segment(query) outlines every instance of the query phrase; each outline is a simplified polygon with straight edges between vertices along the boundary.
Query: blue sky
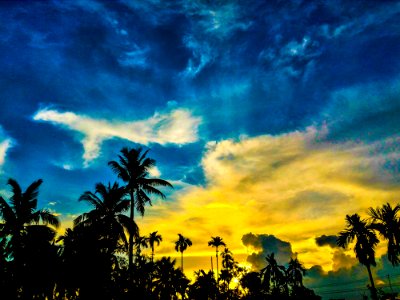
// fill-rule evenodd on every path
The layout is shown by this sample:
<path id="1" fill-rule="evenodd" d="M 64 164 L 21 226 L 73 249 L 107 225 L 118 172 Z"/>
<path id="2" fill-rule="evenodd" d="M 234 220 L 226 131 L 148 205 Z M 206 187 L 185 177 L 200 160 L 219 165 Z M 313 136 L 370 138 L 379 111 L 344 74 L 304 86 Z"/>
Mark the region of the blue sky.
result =
<path id="1" fill-rule="evenodd" d="M 337 170 L 328 178 L 353 184 L 354 195 L 340 185 L 321 196 L 320 186 L 301 186 L 285 198 L 286 203 L 305 193 L 314 193 L 305 207 L 311 215 L 316 201 L 324 205 L 333 198 L 348 197 L 348 204 L 334 202 L 343 220 L 348 208 L 361 209 L 395 199 L 399 192 L 400 69 L 400 3 L 396 1 L 252 1 L 143 1 L 91 1 L 13 1 L 0 3 L 0 153 L 0 191 L 7 193 L 6 180 L 13 176 L 24 186 L 39 178 L 43 178 L 40 205 L 50 207 L 67 221 L 84 209 L 76 200 L 83 191 L 93 189 L 95 183 L 117 180 L 107 166 L 123 146 L 135 147 L 139 145 L 151 148 L 150 156 L 158 160 L 156 174 L 176 184 L 174 191 L 168 191 L 168 201 L 179 208 L 199 188 L 213 200 L 212 187 L 224 188 L 218 175 L 232 181 L 238 180 L 222 172 L 211 158 L 240 170 L 241 154 L 245 165 L 251 165 L 253 154 L 260 165 L 269 166 L 262 171 L 248 170 L 248 178 L 236 183 L 244 194 L 247 190 L 243 187 L 268 178 L 271 172 L 291 163 L 326 158 L 343 160 L 329 170 Z M 259 229 L 260 234 L 280 234 L 274 227 L 265 228 L 258 224 L 240 235 Z M 378 195 L 368 203 L 358 200 L 372 185 Z M 330 235 L 344 225 L 344 221 L 335 228 L 326 229 Z M 274 157 L 274 161 L 266 161 L 257 152 Z M 161 213 L 149 209 L 149 220 Z M 362 159 L 356 166 L 348 155 Z M 392 196 L 382 196 L 383 191 L 390 191 Z M 283 239 L 295 243 L 283 232 Z M 207 233 L 213 233 L 210 221 Z M 237 150 L 229 152 L 224 146 Z M 304 239 L 313 238 L 310 232 Z"/>

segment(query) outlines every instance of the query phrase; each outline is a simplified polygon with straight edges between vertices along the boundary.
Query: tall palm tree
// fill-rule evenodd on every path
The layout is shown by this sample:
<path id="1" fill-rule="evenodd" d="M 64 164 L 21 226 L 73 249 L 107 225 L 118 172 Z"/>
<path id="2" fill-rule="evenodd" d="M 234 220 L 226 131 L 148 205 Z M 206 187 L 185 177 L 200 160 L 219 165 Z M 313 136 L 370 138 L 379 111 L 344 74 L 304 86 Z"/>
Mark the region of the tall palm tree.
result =
<path id="1" fill-rule="evenodd" d="M 175 243 L 175 250 L 181 252 L 181 270 L 183 273 L 183 253 L 187 248 L 188 247 L 192 246 L 192 243 L 190 239 L 189 238 L 185 238 L 182 234 L 178 234 L 179 238 L 178 239 Z"/>
<path id="2" fill-rule="evenodd" d="M 145 209 L 145 203 L 152 204 L 149 195 L 155 195 L 165 199 L 165 195 L 157 187 L 173 187 L 170 183 L 164 180 L 156 178 L 149 178 L 149 170 L 156 165 L 155 160 L 147 157 L 148 150 L 144 151 L 140 148 L 132 149 L 125 147 L 120 151 L 119 162 L 115 161 L 110 161 L 108 164 L 111 168 L 126 184 L 126 189 L 130 197 L 130 217 L 133 221 L 135 208 L 143 217 Z M 129 261 L 129 269 L 132 270 L 133 256 L 133 237 L 131 234 L 129 237 L 128 257 Z"/>
<path id="3" fill-rule="evenodd" d="M 109 252 L 112 253 L 116 250 L 117 244 L 119 240 L 123 241 L 124 245 L 128 246 L 125 233 L 125 229 L 129 234 L 131 236 L 136 236 L 138 233 L 138 228 L 134 221 L 125 215 L 124 213 L 129 209 L 130 201 L 124 198 L 126 193 L 124 188 L 119 186 L 116 181 L 112 186 L 109 182 L 108 187 L 101 183 L 97 183 L 95 187 L 95 193 L 88 191 L 84 192 L 79 199 L 79 201 L 84 201 L 89 203 L 93 208 L 92 210 L 77 217 L 74 221 L 75 226 L 95 225 L 102 233 L 101 237 L 106 239 L 107 246 L 110 247 Z"/>
<path id="4" fill-rule="evenodd" d="M 162 240 L 162 237 L 159 233 L 158 235 L 158 231 L 156 231 L 151 233 L 150 234 L 148 238 L 148 242 L 151 249 L 152 250 L 151 259 L 152 263 L 154 260 L 154 247 L 156 242 L 158 246 Z"/>
<path id="5" fill-rule="evenodd" d="M 382 206 L 375 209 L 371 207 L 369 209 L 369 214 L 372 219 L 371 227 L 379 232 L 382 237 L 388 241 L 388 251 L 387 249 L 388 260 L 395 266 L 399 265 L 400 261 L 400 223 L 399 216 L 397 215 L 400 210 L 400 203 L 393 207 L 388 203 Z"/>
<path id="6" fill-rule="evenodd" d="M 357 213 L 352 215 L 346 215 L 346 226 L 345 230 L 341 231 L 337 240 L 337 245 L 344 248 L 350 243 L 355 240 L 356 242 L 354 249 L 356 256 L 361 264 L 363 264 L 367 269 L 371 285 L 371 295 L 374 300 L 378 299 L 371 271 L 371 265 L 374 266 L 376 265 L 375 258 L 375 248 L 379 241 L 375 233 L 372 228 L 368 225 L 366 220 L 361 219 Z"/>
<path id="7" fill-rule="evenodd" d="M 208 246 L 215 247 L 216 249 L 216 253 L 217 271 L 217 284 L 218 282 L 218 248 L 221 246 L 227 247 L 226 246 L 225 242 L 223 242 L 222 238 L 218 236 L 214 237 L 211 237 L 211 239 L 208 243 Z"/>

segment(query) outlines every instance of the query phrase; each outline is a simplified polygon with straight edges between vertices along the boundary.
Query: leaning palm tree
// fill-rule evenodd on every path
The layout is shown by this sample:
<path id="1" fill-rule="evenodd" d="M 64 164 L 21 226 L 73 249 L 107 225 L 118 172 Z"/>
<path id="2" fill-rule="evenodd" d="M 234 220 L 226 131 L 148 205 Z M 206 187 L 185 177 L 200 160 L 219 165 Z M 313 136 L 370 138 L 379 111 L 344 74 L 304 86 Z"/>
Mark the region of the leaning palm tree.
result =
<path id="1" fill-rule="evenodd" d="M 216 253 L 217 271 L 217 284 L 218 282 L 218 248 L 219 246 L 223 246 L 226 247 L 226 245 L 223 241 L 221 237 L 217 236 L 215 237 L 211 237 L 211 239 L 208 243 L 208 246 L 215 247 L 216 249 Z"/>
<path id="2" fill-rule="evenodd" d="M 178 239 L 175 243 L 175 250 L 181 252 L 181 270 L 183 273 L 183 252 L 187 249 L 188 245 L 189 247 L 192 246 L 192 243 L 190 239 L 189 238 L 185 238 L 183 235 L 179 234 L 178 233 L 179 238 Z"/>
<path id="3" fill-rule="evenodd" d="M 155 195 L 165 199 L 165 195 L 157 187 L 173 187 L 170 183 L 164 180 L 156 178 L 149 178 L 149 170 L 155 166 L 156 160 L 146 157 L 149 150 L 142 151 L 142 148 L 132 149 L 125 147 L 120 151 L 119 162 L 115 161 L 110 161 L 108 164 L 111 168 L 126 184 L 126 190 L 130 197 L 130 217 L 133 221 L 135 208 L 143 217 L 145 209 L 145 203 L 152 204 L 149 195 Z M 134 244 L 132 234 L 129 237 L 128 257 L 129 265 L 129 269 L 132 270 L 133 256 L 133 248 Z"/>
<path id="4" fill-rule="evenodd" d="M 346 214 L 346 229 L 340 232 L 337 241 L 337 245 L 344 248 L 351 242 L 356 241 L 354 251 L 360 263 L 364 265 L 367 269 L 371 285 L 371 293 L 372 299 L 377 300 L 377 295 L 371 270 L 371 265 L 374 266 L 376 265 L 375 258 L 375 248 L 379 241 L 375 233 L 372 228 L 368 225 L 366 220 L 362 220 L 358 214 L 354 214 L 350 216 Z"/>
<path id="5" fill-rule="evenodd" d="M 108 187 L 101 183 L 97 183 L 95 187 L 95 193 L 87 191 L 80 196 L 79 201 L 84 201 L 90 204 L 93 208 L 92 210 L 77 217 L 74 221 L 75 226 L 95 225 L 100 230 L 102 235 L 106 240 L 110 253 L 114 252 L 116 249 L 118 241 L 122 241 L 125 247 L 128 246 L 125 233 L 126 230 L 130 236 L 138 236 L 138 228 L 134 221 L 124 214 L 129 208 L 130 203 L 129 200 L 125 199 L 125 189 L 121 187 L 116 182 L 112 186 L 109 182 Z"/>
<path id="6" fill-rule="evenodd" d="M 399 216 L 397 215 L 400 210 L 400 203 L 393 207 L 388 203 L 382 206 L 375 209 L 371 207 L 369 209 L 369 214 L 372 220 L 371 228 L 377 230 L 383 238 L 387 240 L 388 244 L 387 254 L 388 256 L 388 260 L 395 266 L 399 265 L 400 261 L 400 223 Z"/>
<path id="7" fill-rule="evenodd" d="M 151 256 L 151 260 L 153 263 L 154 259 L 154 247 L 156 242 L 158 246 L 162 240 L 162 237 L 159 233 L 158 235 L 158 231 L 156 231 L 151 233 L 150 234 L 148 238 L 148 243 L 152 251 Z"/>

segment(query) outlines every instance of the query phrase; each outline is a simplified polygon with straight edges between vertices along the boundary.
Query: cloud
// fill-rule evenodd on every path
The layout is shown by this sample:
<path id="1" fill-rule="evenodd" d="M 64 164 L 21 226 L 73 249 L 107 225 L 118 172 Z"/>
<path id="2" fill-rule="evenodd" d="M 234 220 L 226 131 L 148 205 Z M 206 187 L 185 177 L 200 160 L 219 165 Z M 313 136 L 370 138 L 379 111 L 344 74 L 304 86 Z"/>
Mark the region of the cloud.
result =
<path id="1" fill-rule="evenodd" d="M 273 235 L 263 234 L 255 234 L 250 233 L 243 235 L 242 240 L 243 245 L 252 248 L 258 252 L 254 252 L 248 256 L 247 261 L 252 265 L 254 269 L 258 270 L 266 266 L 265 257 L 270 254 L 274 253 L 276 259 L 279 264 L 285 264 L 289 261 L 293 254 L 290 242 L 283 241 Z"/>
<path id="2" fill-rule="evenodd" d="M 114 138 L 122 138 L 137 143 L 147 145 L 151 143 L 156 143 L 162 145 L 173 144 L 182 145 L 198 141 L 198 127 L 201 121 L 199 117 L 194 117 L 189 110 L 181 109 L 176 109 L 164 114 L 156 113 L 151 117 L 147 119 L 139 121 L 111 121 L 93 118 L 85 115 L 79 115 L 72 112 L 60 112 L 56 110 L 48 109 L 42 109 L 34 114 L 33 120 L 40 121 L 49 122 L 54 125 L 77 132 L 82 136 L 80 139 L 84 149 L 83 159 L 86 166 L 100 155 L 101 143 L 106 140 Z"/>
<path id="3" fill-rule="evenodd" d="M 13 146 L 13 142 L 12 139 L 7 136 L 3 130 L 1 126 L 0 127 L 0 168 L 3 164 L 4 165 L 7 153 L 8 150 Z"/>
<path id="4" fill-rule="evenodd" d="M 286 259 L 291 252 L 298 253 L 300 260 L 309 268 L 318 264 L 326 271 L 349 266 L 355 262 L 353 251 L 335 253 L 336 249 L 329 247 L 321 247 L 316 244 L 316 236 L 323 244 L 323 235 L 327 236 L 326 240 L 340 232 L 345 227 L 345 215 L 357 212 L 363 214 L 371 205 L 376 206 L 388 202 L 393 203 L 400 195 L 399 186 L 396 182 L 396 175 L 381 173 L 386 167 L 384 161 L 393 153 L 377 151 L 378 142 L 371 144 L 358 142 L 332 143 L 325 141 L 331 129 L 323 125 L 319 127 L 312 126 L 302 131 L 294 131 L 278 135 L 262 135 L 254 137 L 242 137 L 236 140 L 230 139 L 208 143 L 201 162 L 206 182 L 204 186 L 187 185 L 172 195 L 173 201 L 155 201 L 153 207 L 147 208 L 145 218 L 138 221 L 140 226 L 149 232 L 157 230 L 163 235 L 165 241 L 174 241 L 178 232 L 193 239 L 193 245 L 187 253 L 193 256 L 211 256 L 213 251 L 206 246 L 211 236 L 219 235 L 227 242 L 229 249 L 245 264 L 248 256 L 254 253 L 252 262 L 258 268 L 263 261 L 263 240 L 274 242 L 286 249 Z M 266 232 L 270 235 L 247 235 L 254 238 L 246 243 L 258 246 L 257 250 L 251 250 L 242 243 L 242 237 L 250 232 Z M 164 243 L 160 248 L 160 252 L 170 255 L 175 255 L 172 244 Z M 381 243 L 377 250 L 379 254 L 385 252 Z M 378 143 L 382 146 L 390 142 L 385 139 Z M 283 257 L 278 259 L 284 264 L 287 260 Z"/>
<path id="5" fill-rule="evenodd" d="M 336 242 L 337 240 L 337 236 L 335 235 L 322 235 L 315 238 L 315 240 L 316 244 L 321 247 L 324 246 L 329 246 L 332 248 L 338 247 Z"/>

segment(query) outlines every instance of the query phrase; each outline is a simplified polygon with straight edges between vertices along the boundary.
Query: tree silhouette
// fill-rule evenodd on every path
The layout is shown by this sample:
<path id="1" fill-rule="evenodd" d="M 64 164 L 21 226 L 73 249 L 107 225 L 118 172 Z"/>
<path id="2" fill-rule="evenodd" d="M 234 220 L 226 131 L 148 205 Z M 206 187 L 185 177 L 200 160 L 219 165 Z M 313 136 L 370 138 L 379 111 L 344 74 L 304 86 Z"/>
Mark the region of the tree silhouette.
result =
<path id="1" fill-rule="evenodd" d="M 187 248 L 188 247 L 192 246 L 192 243 L 190 239 L 189 238 L 185 238 L 182 234 L 178 234 L 179 238 L 178 239 L 175 243 L 175 250 L 180 252 L 181 254 L 181 270 L 183 273 L 183 253 Z"/>
<path id="2" fill-rule="evenodd" d="M 95 189 L 95 193 L 88 191 L 81 195 L 78 201 L 85 201 L 94 207 L 92 210 L 77 217 L 74 221 L 75 226 L 88 226 L 95 225 L 101 232 L 100 239 L 104 239 L 108 244 L 109 252 L 113 253 L 116 249 L 118 241 L 123 241 L 124 245 L 128 246 L 125 233 L 125 229 L 129 234 L 131 236 L 138 236 L 138 228 L 134 221 L 124 214 L 129 208 L 130 202 L 124 198 L 125 196 L 125 191 L 123 187 L 119 187 L 118 183 L 115 182 L 112 186 L 109 182 L 108 187 L 101 183 L 97 183 Z"/>
<path id="3" fill-rule="evenodd" d="M 281 294 L 285 289 L 284 285 L 285 281 L 285 270 L 284 266 L 279 265 L 276 260 L 273 253 L 266 256 L 267 266 L 260 271 L 261 275 L 262 275 L 264 288 L 266 292 L 271 292 L 272 295 Z"/>
<path id="4" fill-rule="evenodd" d="M 136 255 L 138 258 L 141 254 L 141 249 L 144 248 L 148 248 L 148 238 L 146 236 L 142 236 L 138 235 L 135 240 L 136 251 Z"/>
<path id="5" fill-rule="evenodd" d="M 175 260 L 173 260 L 169 257 L 162 257 L 161 260 L 157 261 L 155 265 L 155 274 L 153 284 L 153 290 L 155 295 L 158 299 L 163 300 L 178 299 L 177 294 L 181 294 L 182 300 L 185 296 L 185 292 L 188 286 L 189 281 L 184 275 L 180 269 L 175 269 Z"/>
<path id="6" fill-rule="evenodd" d="M 378 238 L 373 230 L 367 223 L 364 219 L 363 221 L 357 213 L 352 215 L 346 215 L 346 229 L 340 232 L 337 241 L 338 246 L 345 248 L 348 244 L 356 240 L 354 251 L 360 263 L 366 266 L 368 273 L 371 285 L 371 295 L 374 300 L 378 299 L 375 286 L 371 271 L 371 265 L 374 266 L 376 265 L 375 258 L 375 247 L 379 242 Z"/>
<path id="7" fill-rule="evenodd" d="M 215 237 L 211 237 L 211 239 L 208 243 L 208 246 L 215 247 L 216 249 L 216 253 L 217 271 L 217 283 L 218 281 L 218 249 L 220 246 L 224 246 L 225 248 L 226 244 L 223 241 L 221 237 L 217 236 Z"/>
<path id="8" fill-rule="evenodd" d="M 154 248 L 156 242 L 158 246 L 162 240 L 162 237 L 159 233 L 158 235 L 158 231 L 156 231 L 151 233 L 150 234 L 148 238 L 149 239 L 147 239 L 152 252 L 151 255 L 151 260 L 153 263 L 154 259 Z"/>
<path id="9" fill-rule="evenodd" d="M 125 147 L 121 149 L 119 157 L 119 162 L 115 161 L 110 161 L 108 164 L 111 168 L 126 184 L 126 190 L 130 197 L 130 217 L 133 221 L 135 208 L 143 217 L 145 210 L 145 204 L 147 203 L 151 206 L 151 199 L 148 195 L 155 195 L 165 199 L 165 195 L 156 187 L 173 187 L 170 183 L 164 180 L 156 178 L 148 178 L 150 169 L 155 166 L 156 163 L 154 159 L 146 157 L 149 150 L 143 152 L 142 148 L 132 149 Z M 129 269 L 132 270 L 134 238 L 131 234 L 129 238 L 128 256 L 129 262 Z"/>
<path id="10" fill-rule="evenodd" d="M 287 280 L 291 285 L 293 287 L 303 287 L 303 277 L 306 273 L 306 269 L 305 268 L 300 262 L 297 258 L 291 258 L 288 264 L 288 266 L 286 272 L 286 276 Z"/>
<path id="11" fill-rule="evenodd" d="M 399 265 L 400 261 L 400 223 L 399 218 L 397 214 L 400 210 L 400 203 L 393 207 L 388 203 L 383 204 L 382 208 L 379 207 L 375 209 L 371 207 L 369 210 L 369 214 L 372 220 L 371 228 L 377 230 L 383 238 L 387 240 L 388 244 L 387 252 L 388 260 L 395 266 Z"/>
<path id="12" fill-rule="evenodd" d="M 218 292 L 217 283 L 215 279 L 212 270 L 207 273 L 203 270 L 195 271 L 195 281 L 190 288 L 190 299 L 215 299 Z"/>
<path id="13" fill-rule="evenodd" d="M 4 247 L 7 251 L 6 255 L 11 261 L 10 266 L 12 274 L 11 283 L 15 292 L 20 292 L 21 297 L 33 297 L 33 294 L 42 294 L 46 292 L 42 282 L 35 281 L 36 287 L 33 286 L 29 277 L 36 273 L 50 272 L 49 268 L 52 267 L 43 262 L 44 258 L 41 254 L 50 253 L 53 249 L 50 244 L 55 235 L 55 231 L 46 225 L 51 225 L 55 227 L 59 227 L 59 221 L 57 217 L 47 210 L 38 210 L 37 207 L 39 188 L 43 181 L 40 179 L 29 185 L 27 189 L 23 192 L 19 184 L 13 179 L 9 179 L 7 184 L 11 186 L 12 194 L 8 202 L 0 195 L 0 215 L 2 222 L 0 225 L 0 239 L 6 241 Z M 41 269 L 34 269 L 38 267 L 34 260 L 42 262 Z M 38 249 L 42 249 L 42 253 L 37 251 Z M 42 225 L 39 224 L 41 220 Z"/>

